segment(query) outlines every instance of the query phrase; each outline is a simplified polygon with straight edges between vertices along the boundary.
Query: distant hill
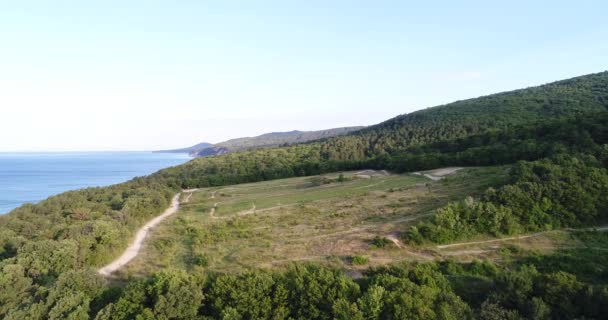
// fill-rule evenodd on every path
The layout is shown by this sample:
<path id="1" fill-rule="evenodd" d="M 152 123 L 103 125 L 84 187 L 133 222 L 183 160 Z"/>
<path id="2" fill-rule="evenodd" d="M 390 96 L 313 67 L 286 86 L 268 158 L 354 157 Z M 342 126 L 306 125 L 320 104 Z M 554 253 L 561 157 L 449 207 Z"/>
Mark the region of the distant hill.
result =
<path id="1" fill-rule="evenodd" d="M 190 154 L 194 156 L 203 157 L 217 155 L 221 155 L 229 152 L 229 150 L 225 148 L 217 146 L 209 146 L 211 147 L 203 148 L 203 149 Z"/>
<path id="2" fill-rule="evenodd" d="M 158 152 L 183 153 L 188 153 L 194 156 L 203 157 L 208 156 L 219 155 L 231 152 L 261 148 L 276 147 L 289 145 L 345 135 L 365 128 L 362 126 L 357 126 L 353 127 L 348 127 L 338 128 L 316 131 L 302 131 L 276 132 L 268 133 L 254 137 L 246 137 L 233 139 L 215 144 L 203 143 L 187 148 L 163 151 Z"/>
<path id="3" fill-rule="evenodd" d="M 199 150 L 214 146 L 210 143 L 203 142 L 190 147 L 178 149 L 168 150 L 163 150 L 155 151 L 153 152 L 160 153 L 186 153 L 190 154 Z"/>
<path id="4" fill-rule="evenodd" d="M 306 142 L 344 135 L 366 128 L 361 126 L 356 127 L 348 127 L 338 128 L 316 131 L 297 131 L 297 130 L 286 132 L 273 132 L 254 137 L 237 138 L 216 144 L 215 146 L 224 148 L 230 151 L 238 151 L 266 147 L 275 147 Z"/>

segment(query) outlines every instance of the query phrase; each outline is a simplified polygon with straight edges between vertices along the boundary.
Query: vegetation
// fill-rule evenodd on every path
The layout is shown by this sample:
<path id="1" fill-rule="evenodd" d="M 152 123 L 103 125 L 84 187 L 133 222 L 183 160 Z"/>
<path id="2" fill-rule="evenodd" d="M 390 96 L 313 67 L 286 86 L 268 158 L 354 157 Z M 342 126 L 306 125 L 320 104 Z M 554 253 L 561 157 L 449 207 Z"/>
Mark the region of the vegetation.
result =
<path id="1" fill-rule="evenodd" d="M 351 258 L 353 266 L 354 265 L 365 265 L 369 262 L 369 258 L 364 256 L 356 255 Z"/>
<path id="2" fill-rule="evenodd" d="M 215 144 L 203 143 L 198 144 L 191 147 L 179 149 L 162 151 L 160 152 L 183 153 L 188 153 L 195 156 L 205 157 L 224 154 L 230 152 L 235 152 L 253 149 L 276 147 L 289 145 L 339 136 L 345 135 L 365 127 L 345 127 L 315 131 L 301 131 L 279 132 L 269 133 L 254 137 L 248 137 L 233 139 Z"/>
<path id="3" fill-rule="evenodd" d="M 463 319 L 471 316 L 471 309 L 452 291 L 446 278 L 432 264 L 398 268 L 382 272 L 378 270 L 358 283 L 338 271 L 309 264 L 292 264 L 285 271 L 275 272 L 254 271 L 238 275 L 226 275 L 212 276 L 205 280 L 176 271 L 165 271 L 149 279 L 132 282 L 109 304 L 98 313 L 96 319 L 195 319 L 198 315 L 200 319 L 210 318 L 221 319 L 399 319 L 409 318 L 428 319 Z"/>
<path id="4" fill-rule="evenodd" d="M 529 125 L 520 125 L 507 130 L 499 131 L 489 131 L 485 133 L 449 141 L 444 141 L 420 147 L 406 149 L 389 157 L 380 157 L 373 161 L 376 165 L 402 172 L 445 166 L 483 166 L 512 163 L 522 160 L 537 160 L 559 154 L 566 154 L 589 153 L 604 161 L 608 155 L 608 150 L 605 146 L 608 141 L 608 112 L 600 112 L 556 120 L 551 120 Z"/>
<path id="5" fill-rule="evenodd" d="M 254 150 L 215 157 L 199 158 L 181 166 L 161 171 L 155 175 L 172 186 L 186 188 L 216 186 L 260 181 L 297 176 L 317 175 L 323 173 L 371 168 L 390 169 L 401 172 L 434 168 L 443 165 L 486 165 L 510 163 L 520 160 L 534 160 L 546 156 L 564 144 L 574 146 L 577 142 L 595 138 L 593 130 L 600 130 L 606 138 L 606 115 L 602 121 L 595 122 L 595 117 L 584 117 L 589 114 L 599 115 L 604 114 L 608 107 L 608 72 L 604 72 L 553 83 L 547 85 L 461 101 L 400 116 L 349 135 L 283 148 Z M 560 120 L 569 124 L 569 130 L 586 130 L 583 124 L 587 120 L 595 123 L 596 129 L 573 136 L 577 141 L 559 133 Z M 418 152 L 416 148 L 435 143 L 430 150 L 424 150 L 410 158 L 409 154 Z M 478 135 L 488 138 L 474 137 L 461 142 L 457 139 Z M 519 146 L 511 157 L 508 147 Z M 546 125 L 542 123 L 551 120 L 558 121 Z M 526 135 L 518 137 L 519 131 L 524 131 Z M 494 143 L 493 139 L 497 139 L 502 143 Z M 483 160 L 475 162 L 480 155 Z M 549 134 L 545 137 L 545 127 Z"/>
<path id="6" fill-rule="evenodd" d="M 576 227 L 606 221 L 608 186 L 608 147 L 608 114 L 603 113 L 567 121 L 552 122 L 537 128 L 501 134 L 499 138 L 490 139 L 492 143 L 482 147 L 475 147 L 465 150 L 471 154 L 478 154 L 476 162 L 504 162 L 503 154 L 510 153 L 517 155 L 521 154 L 520 158 L 535 158 L 546 155 L 551 157 L 531 162 L 522 161 L 517 164 L 511 174 L 511 180 L 509 184 L 498 189 L 489 188 L 480 200 L 469 198 L 439 209 L 430 222 L 411 228 L 406 237 L 418 244 L 427 240 L 440 243 L 444 243 L 481 234 L 497 236 L 567 227 Z M 459 157 L 460 153 L 446 153 L 437 157 L 458 157 L 464 162 L 474 157 Z M 511 138 L 515 135 L 525 137 L 529 136 L 528 143 Z M 500 144 L 504 141 L 511 141 L 513 149 Z M 459 141 L 460 144 L 467 145 L 473 138 Z M 463 149 L 458 144 L 453 149 Z M 538 138 L 533 140 L 532 131 Z M 492 156 L 483 158 L 483 154 Z M 523 152 L 527 148 L 531 152 Z M 481 140 L 489 139 L 484 136 Z"/>
<path id="7" fill-rule="evenodd" d="M 146 221 L 162 212 L 169 204 L 175 190 L 158 183 L 139 178 L 126 183 L 104 188 L 92 188 L 64 193 L 50 198 L 35 205 L 27 204 L 0 218 L 0 256 L 5 260 L 18 261 L 28 274 L 38 277 L 56 276 L 63 271 L 88 266 L 100 266 L 124 248 L 134 230 Z"/>
<path id="8" fill-rule="evenodd" d="M 516 163 L 507 185 L 491 187 L 482 195 L 471 192 L 472 197 L 450 204 L 432 199 L 434 184 L 429 184 L 425 200 L 441 207 L 432 219 L 407 232 L 407 238 L 416 242 L 445 242 L 477 236 L 497 236 L 593 224 L 606 220 L 608 187 L 608 128 L 608 73 L 604 72 L 537 87 L 472 99 L 404 115 L 348 135 L 288 147 L 232 153 L 223 156 L 196 159 L 184 165 L 163 170 L 154 175 L 105 188 L 91 188 L 60 194 L 35 205 L 25 205 L 0 218 L 0 319 L 252 319 L 263 318 L 286 319 L 468 319 L 543 319 L 602 318 L 607 314 L 608 296 L 604 268 L 606 244 L 602 236 L 583 234 L 576 235 L 589 248 L 544 256 L 532 254 L 497 265 L 491 262 L 463 264 L 453 262 L 393 265 L 389 267 L 372 267 L 356 281 L 334 268 L 312 264 L 293 264 L 277 271 L 252 270 L 239 274 L 217 274 L 208 271 L 215 259 L 196 246 L 249 236 L 239 224 L 245 219 L 221 219 L 225 227 L 206 231 L 184 219 L 182 229 L 190 238 L 189 270 L 164 270 L 144 279 L 126 279 L 126 285 L 110 285 L 93 270 L 121 252 L 136 229 L 165 208 L 178 189 L 196 187 L 203 188 L 372 168 L 399 172 L 434 168 L 446 165 L 491 165 Z M 310 187 L 301 197 L 332 197 L 314 188 L 344 187 L 360 182 L 353 180 Z M 373 264 L 373 256 L 352 252 L 352 264 Z M 405 185 L 385 185 L 393 191 L 376 197 L 389 202 Z M 397 211 L 408 206 L 398 201 L 383 205 Z M 390 222 L 386 217 L 367 215 L 365 221 Z M 325 218 L 331 213 L 314 214 L 310 217 Z"/>
<path id="9" fill-rule="evenodd" d="M 279 268 L 291 261 L 305 261 L 342 269 L 357 270 L 362 268 L 351 265 L 350 256 L 362 255 L 369 258 L 368 266 L 376 266 L 405 259 L 417 259 L 416 254 L 398 249 L 387 237 L 398 233 L 429 215 L 433 210 L 469 195 L 479 196 L 490 186 L 502 185 L 508 180 L 507 167 L 464 168 L 443 181 L 431 182 L 430 192 L 425 182 L 430 180 L 416 175 L 386 175 L 379 171 L 370 179 L 352 178 L 360 172 L 343 172 L 346 182 L 311 186 L 308 177 L 293 178 L 248 184 L 202 189 L 192 194 L 190 201 L 182 206 L 179 212 L 158 226 L 146 241 L 147 245 L 142 254 L 119 272 L 120 277 L 149 276 L 163 268 L 172 268 L 190 271 L 199 270 L 199 266 L 192 257 L 204 256 L 207 260 L 206 272 L 236 273 L 264 268 Z M 322 177 L 333 181 L 339 174 L 329 174 Z M 381 248 L 373 244 L 385 244 Z"/>
<path id="10" fill-rule="evenodd" d="M 385 237 L 383 237 L 377 236 L 373 238 L 371 242 L 371 245 L 376 248 L 383 248 L 389 245 L 390 245 L 391 241 Z"/>
<path id="11" fill-rule="evenodd" d="M 449 279 L 455 292 L 468 304 L 478 310 L 478 318 L 485 319 L 571 319 L 577 318 L 600 319 L 606 318 L 606 300 L 608 291 L 606 273 L 606 256 L 605 251 L 608 246 L 608 237 L 606 233 L 590 232 L 574 232 L 571 239 L 581 243 L 582 247 L 568 247 L 552 254 L 546 255 L 517 250 L 504 257 L 510 262 L 499 265 L 486 261 L 475 261 L 463 264 L 448 260 L 438 264 L 440 270 Z M 514 256 L 513 261 L 507 256 Z"/>
<path id="12" fill-rule="evenodd" d="M 253 149 L 284 146 L 301 143 L 333 137 L 345 135 L 364 128 L 365 127 L 346 127 L 315 131 L 301 131 L 277 132 L 264 134 L 256 137 L 240 138 L 230 140 L 216 144 L 215 146 L 220 147 L 232 152 Z"/>

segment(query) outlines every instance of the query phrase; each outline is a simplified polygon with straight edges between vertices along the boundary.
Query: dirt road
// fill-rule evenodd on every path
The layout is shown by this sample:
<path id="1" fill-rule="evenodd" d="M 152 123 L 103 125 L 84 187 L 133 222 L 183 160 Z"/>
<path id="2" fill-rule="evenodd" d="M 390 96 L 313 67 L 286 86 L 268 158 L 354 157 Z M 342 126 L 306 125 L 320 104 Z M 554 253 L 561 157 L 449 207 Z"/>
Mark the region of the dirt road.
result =
<path id="1" fill-rule="evenodd" d="M 446 176 L 453 174 L 457 171 L 463 169 L 460 167 L 446 167 L 448 168 L 443 168 L 422 172 L 415 172 L 414 174 L 418 175 L 422 175 L 434 181 L 438 181 L 442 179 Z"/>
<path id="2" fill-rule="evenodd" d="M 122 255 L 104 267 L 98 270 L 98 273 L 105 276 L 110 276 L 111 274 L 130 262 L 132 260 L 139 254 L 143 244 L 150 230 L 156 226 L 166 218 L 178 211 L 179 207 L 179 202 L 180 192 L 173 197 L 173 198 L 169 207 L 160 215 L 147 222 L 143 227 L 139 229 L 132 243 L 127 248 Z M 190 190 L 184 190 L 185 193 L 188 193 L 185 202 L 189 202 L 192 192 L 197 190 L 194 189 Z"/>
<path id="3" fill-rule="evenodd" d="M 512 240 L 520 240 L 535 237 L 544 234 L 552 232 L 559 232 L 582 231 L 587 231 L 608 232 L 608 226 L 603 226 L 583 228 L 576 229 L 570 228 L 559 230 L 551 230 L 530 234 L 511 237 L 500 238 L 487 240 L 483 241 L 465 242 L 448 244 L 444 245 L 439 245 L 435 247 L 438 249 L 444 249 L 453 247 L 471 245 L 484 244 L 498 242 L 502 242 Z"/>

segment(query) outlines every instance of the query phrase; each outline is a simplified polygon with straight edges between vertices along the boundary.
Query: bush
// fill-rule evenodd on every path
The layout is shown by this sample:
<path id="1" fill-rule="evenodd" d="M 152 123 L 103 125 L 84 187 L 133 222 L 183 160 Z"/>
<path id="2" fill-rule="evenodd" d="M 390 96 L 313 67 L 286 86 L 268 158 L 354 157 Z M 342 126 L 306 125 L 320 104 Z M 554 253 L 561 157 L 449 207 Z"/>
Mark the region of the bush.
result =
<path id="1" fill-rule="evenodd" d="M 369 261 L 370 260 L 366 257 L 357 255 L 351 258 L 351 261 L 353 265 L 364 265 L 368 263 Z"/>
<path id="2" fill-rule="evenodd" d="M 375 236 L 371 241 L 371 246 L 377 248 L 383 248 L 390 244 L 391 242 L 390 240 L 384 237 Z"/>
<path id="3" fill-rule="evenodd" d="M 468 238 L 479 234 L 483 234 L 496 237 L 524 232 L 532 232 L 567 227 L 573 227 L 600 222 L 606 219 L 608 196 L 608 170 L 602 168 L 594 157 L 586 154 L 580 154 L 575 156 L 565 155 L 557 155 L 551 158 L 530 162 L 520 161 L 513 169 L 511 175 L 511 183 L 498 189 L 489 188 L 480 200 L 469 197 L 462 201 L 451 203 L 438 209 L 430 221 L 411 228 L 406 234 L 409 241 L 420 244 L 426 240 L 437 243 L 444 243 Z"/>
<path id="4" fill-rule="evenodd" d="M 202 254 L 197 254 L 192 258 L 193 260 L 193 264 L 199 266 L 203 267 L 207 267 L 209 264 L 208 258 L 206 255 Z"/>

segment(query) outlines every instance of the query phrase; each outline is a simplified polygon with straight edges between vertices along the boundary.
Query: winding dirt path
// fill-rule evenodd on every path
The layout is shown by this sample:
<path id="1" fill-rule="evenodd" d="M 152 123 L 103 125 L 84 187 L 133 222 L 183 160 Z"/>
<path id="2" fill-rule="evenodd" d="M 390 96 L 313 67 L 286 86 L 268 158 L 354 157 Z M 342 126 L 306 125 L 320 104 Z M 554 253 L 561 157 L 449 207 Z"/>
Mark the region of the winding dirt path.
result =
<path id="1" fill-rule="evenodd" d="M 397 231 L 392 233 L 387 235 L 386 238 L 395 244 L 398 248 L 402 248 L 404 247 L 400 240 L 399 239 Z"/>
<path id="2" fill-rule="evenodd" d="M 150 220 L 141 228 L 137 232 L 134 240 L 127 248 L 122 255 L 109 264 L 98 270 L 98 273 L 104 276 L 111 276 L 111 274 L 123 267 L 135 258 L 140 252 L 144 242 L 150 230 L 156 226 L 165 219 L 179 210 L 180 201 L 179 200 L 181 193 L 177 193 L 173 198 L 169 207 L 160 215 Z M 184 193 L 188 193 L 187 197 L 185 198 L 184 203 L 188 203 L 193 192 L 198 191 L 195 189 L 191 189 L 189 190 L 184 190 Z"/>
<path id="3" fill-rule="evenodd" d="M 193 193 L 199 190 L 197 189 L 190 189 L 182 191 L 187 194 L 186 198 L 181 202 L 182 204 L 187 203 L 189 203 Z"/>
<path id="4" fill-rule="evenodd" d="M 220 217 L 215 216 L 215 212 L 218 206 L 218 203 L 215 203 L 213 207 L 211 209 L 210 213 L 210 217 L 214 219 L 220 219 Z"/>
<path id="5" fill-rule="evenodd" d="M 525 239 L 537 236 L 545 233 L 547 232 L 538 232 L 540 233 L 536 233 L 527 235 L 511 237 L 495 239 L 488 240 L 482 241 L 466 242 L 449 244 L 445 245 L 441 245 L 437 246 L 438 249 L 442 249 L 460 246 L 483 244 L 513 240 L 518 240 Z"/>
<path id="6" fill-rule="evenodd" d="M 467 242 L 455 243 L 444 245 L 440 245 L 435 248 L 439 249 L 444 249 L 453 247 L 470 245 L 483 244 L 513 240 L 518 240 L 530 238 L 534 237 L 551 232 L 586 231 L 608 232 L 608 225 L 606 226 L 602 226 L 576 229 L 570 228 L 559 230 L 551 230 L 525 235 L 510 237 L 494 239 L 482 241 Z"/>
<path id="7" fill-rule="evenodd" d="M 237 213 L 237 216 L 244 216 L 257 213 L 256 212 L 256 207 L 255 203 L 252 203 L 252 208 L 247 210 L 242 211 Z"/>
<path id="8" fill-rule="evenodd" d="M 214 203 L 214 205 L 212 209 L 210 211 L 210 217 L 214 219 L 218 219 L 220 218 L 215 216 L 215 212 L 218 206 L 218 203 Z M 215 199 L 217 191 L 213 191 L 210 197 L 210 199 Z"/>

